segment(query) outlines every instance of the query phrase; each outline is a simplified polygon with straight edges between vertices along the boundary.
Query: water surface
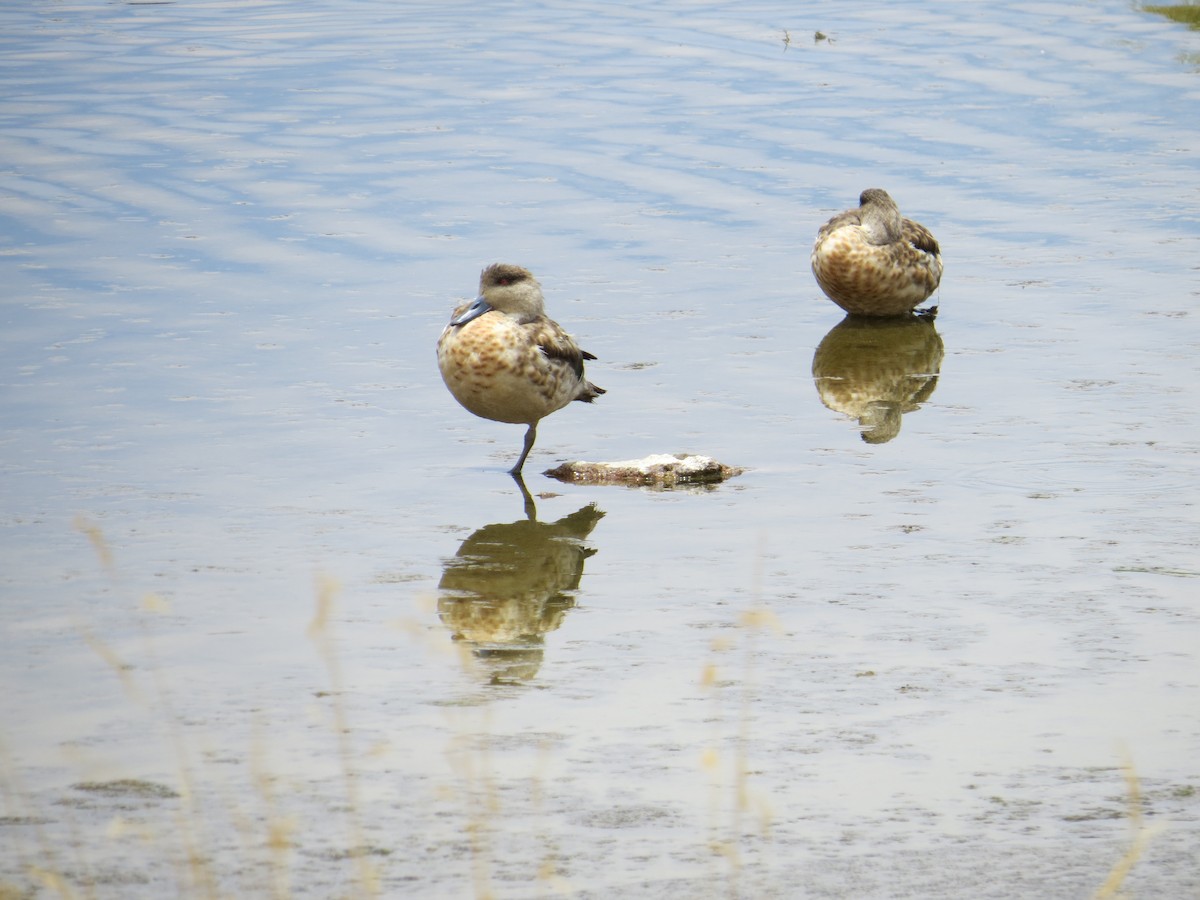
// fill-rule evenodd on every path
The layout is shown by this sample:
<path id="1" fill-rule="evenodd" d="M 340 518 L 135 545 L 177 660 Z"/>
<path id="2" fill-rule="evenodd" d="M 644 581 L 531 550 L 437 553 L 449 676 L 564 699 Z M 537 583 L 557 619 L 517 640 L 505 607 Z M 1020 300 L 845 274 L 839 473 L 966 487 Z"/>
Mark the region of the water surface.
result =
<path id="1" fill-rule="evenodd" d="M 0 886 L 54 893 L 55 877 L 90 896 L 411 896 L 1090 897 L 1143 832 L 1148 839 L 1123 888 L 1132 896 L 1187 896 L 1200 890 L 1195 864 L 1200 746 L 1196 513 L 1200 166 L 1196 34 L 1117 0 L 1103 2 L 885 5 L 668 2 L 646 10 L 608 3 L 36 3 L 3 12 L 0 244 L 6 280 L 0 389 L 3 549 Z M 521 429 L 469 417 L 441 386 L 432 347 L 454 304 L 473 294 L 480 267 L 497 259 L 528 265 L 545 285 L 549 310 L 598 358 L 588 376 L 609 393 L 547 419 L 526 469 L 530 499 L 504 473 L 520 449 Z M 856 333 L 814 285 L 806 259 L 816 227 L 870 186 L 882 186 L 940 238 L 946 261 L 937 321 L 884 337 Z M 617 460 L 673 451 L 702 452 L 748 471 L 717 489 L 664 491 L 562 485 L 538 474 L 564 459 Z M 823 388 L 854 378 L 853 400 L 887 405 L 888 440 L 864 441 L 855 406 Z"/>

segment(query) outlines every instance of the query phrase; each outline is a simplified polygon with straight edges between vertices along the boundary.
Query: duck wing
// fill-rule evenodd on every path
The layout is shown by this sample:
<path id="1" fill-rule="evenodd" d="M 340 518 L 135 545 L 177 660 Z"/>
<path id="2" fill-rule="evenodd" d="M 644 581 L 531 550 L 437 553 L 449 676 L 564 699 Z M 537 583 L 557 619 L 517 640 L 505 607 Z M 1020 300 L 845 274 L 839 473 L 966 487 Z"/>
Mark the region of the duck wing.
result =
<path id="1" fill-rule="evenodd" d="M 591 353 L 581 350 L 570 336 L 556 323 L 547 319 L 536 323 L 536 341 L 542 353 L 552 364 L 557 362 L 568 366 L 578 381 L 579 391 L 574 399 L 589 403 L 598 396 L 607 392 L 584 378 L 584 360 L 593 360 L 597 358 Z"/>
<path id="2" fill-rule="evenodd" d="M 555 321 L 544 319 L 531 325 L 535 330 L 533 338 L 543 355 L 552 361 L 557 361 L 567 364 L 578 378 L 583 379 L 584 359 L 596 359 L 593 355 L 586 353 L 579 348 L 571 337 Z"/>
<path id="3" fill-rule="evenodd" d="M 940 256 L 940 246 L 930 231 L 920 224 L 905 218 L 902 223 L 902 239 L 917 249 L 936 257 Z"/>
<path id="4" fill-rule="evenodd" d="M 857 209 L 851 209 L 838 214 L 830 219 L 819 229 L 816 242 L 819 243 L 832 232 L 846 226 L 861 225 L 861 218 Z"/>

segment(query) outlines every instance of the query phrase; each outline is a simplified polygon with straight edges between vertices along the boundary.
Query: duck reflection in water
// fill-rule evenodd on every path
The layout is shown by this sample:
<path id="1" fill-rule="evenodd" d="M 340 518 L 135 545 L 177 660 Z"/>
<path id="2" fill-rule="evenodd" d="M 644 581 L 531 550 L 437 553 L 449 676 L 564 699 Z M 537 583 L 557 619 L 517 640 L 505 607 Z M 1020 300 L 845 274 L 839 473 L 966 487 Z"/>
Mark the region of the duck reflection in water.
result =
<path id="1" fill-rule="evenodd" d="M 934 393 L 944 354 L 943 342 L 937 332 L 931 315 L 910 315 L 906 317 L 871 319 L 849 315 L 828 333 L 816 349 L 812 367 L 813 378 L 822 403 L 830 409 L 858 420 L 863 440 L 868 443 L 887 443 L 899 434 L 903 414 L 914 411 Z"/>
<path id="2" fill-rule="evenodd" d="M 447 561 L 439 587 L 438 609 L 441 620 L 453 632 L 453 639 L 469 644 L 492 684 L 528 681 L 538 673 L 543 655 L 544 635 L 559 628 L 567 611 L 575 605 L 573 593 L 578 590 L 586 559 L 597 551 L 583 544 L 604 514 L 592 503 L 554 522 L 538 522 L 535 504 L 520 476 L 514 476 L 524 498 L 525 518 L 516 522 L 489 524 L 477 530 L 462 543 L 455 557 Z"/>

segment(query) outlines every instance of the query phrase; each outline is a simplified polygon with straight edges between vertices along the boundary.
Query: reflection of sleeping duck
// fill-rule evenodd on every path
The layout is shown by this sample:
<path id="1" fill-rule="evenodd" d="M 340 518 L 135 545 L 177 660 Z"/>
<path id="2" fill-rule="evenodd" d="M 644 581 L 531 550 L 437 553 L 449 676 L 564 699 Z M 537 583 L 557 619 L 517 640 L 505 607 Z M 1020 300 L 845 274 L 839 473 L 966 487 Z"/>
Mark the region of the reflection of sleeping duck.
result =
<path id="1" fill-rule="evenodd" d="M 894 200 L 882 189 L 870 188 L 861 192 L 859 208 L 845 211 L 829 220 L 819 231 L 811 256 L 811 265 L 816 281 L 829 298 L 849 313 L 868 316 L 903 316 L 930 296 L 939 285 L 943 267 L 938 242 L 924 226 L 902 217 Z"/>
<path id="2" fill-rule="evenodd" d="M 597 551 L 582 544 L 605 513 L 591 504 L 553 523 L 538 522 L 530 500 L 527 520 L 483 526 L 464 541 L 455 557 L 447 561 L 441 582 L 438 609 L 442 622 L 453 631 L 453 638 L 472 644 L 475 655 L 487 665 L 493 682 L 532 679 L 541 663 L 543 634 L 557 629 L 574 603 L 572 593 L 578 589 L 586 559 Z"/>
<path id="3" fill-rule="evenodd" d="M 830 409 L 851 416 L 859 421 L 863 440 L 869 443 L 884 443 L 894 438 L 900 431 L 902 414 L 916 410 L 935 390 L 944 353 L 943 344 L 930 316 L 910 316 L 905 318 L 875 319 L 848 316 L 825 336 L 815 352 L 812 369 L 815 384 L 822 402 Z"/>

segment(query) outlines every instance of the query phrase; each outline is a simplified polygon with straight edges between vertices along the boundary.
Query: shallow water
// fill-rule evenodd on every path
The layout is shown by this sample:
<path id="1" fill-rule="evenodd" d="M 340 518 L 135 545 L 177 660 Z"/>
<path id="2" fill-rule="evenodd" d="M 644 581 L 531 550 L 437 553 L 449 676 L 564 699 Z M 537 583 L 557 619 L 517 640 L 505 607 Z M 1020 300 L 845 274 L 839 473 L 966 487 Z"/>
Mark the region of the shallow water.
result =
<path id="1" fill-rule="evenodd" d="M 636 896 L 1091 897 L 1141 833 L 1150 835 L 1123 888 L 1135 897 L 1195 895 L 1200 743 L 1197 372 L 1200 223 L 1199 35 L 1117 1 L 959 6 L 668 2 L 646 10 L 587 3 L 39 3 L 2 12 L 3 146 L 2 573 L 0 886 L 55 894 L 58 877 L 90 896 Z M 609 393 L 546 419 L 526 471 L 534 511 L 505 471 L 520 449 L 521 429 L 469 417 L 441 386 L 432 347 L 451 310 L 495 259 L 524 263 L 543 281 L 549 309 L 598 358 L 588 376 Z M 817 226 L 876 184 L 939 237 L 947 263 L 936 321 L 884 338 L 857 333 L 813 283 L 806 256 Z M 716 489 L 661 491 L 563 485 L 538 474 L 563 459 L 617 460 L 676 450 L 704 453 L 748 471 Z M 890 441 L 864 442 L 855 416 L 860 402 L 887 404 Z M 833 378 L 857 378 L 852 398 L 831 396 Z"/>

